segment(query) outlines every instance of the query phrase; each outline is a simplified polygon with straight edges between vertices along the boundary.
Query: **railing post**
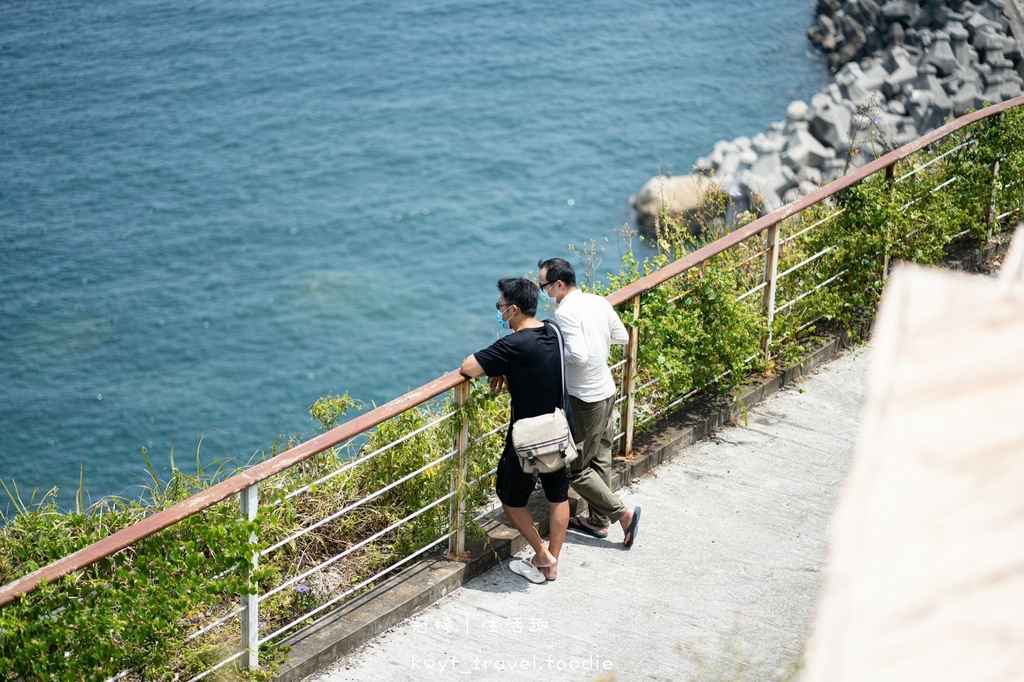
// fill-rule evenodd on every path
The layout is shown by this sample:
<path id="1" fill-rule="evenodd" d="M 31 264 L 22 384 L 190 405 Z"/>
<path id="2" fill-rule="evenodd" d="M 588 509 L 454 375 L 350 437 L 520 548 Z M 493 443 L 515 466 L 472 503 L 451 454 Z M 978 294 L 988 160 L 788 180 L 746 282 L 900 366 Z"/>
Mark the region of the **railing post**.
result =
<path id="1" fill-rule="evenodd" d="M 891 225 L 887 222 L 885 226 L 884 254 L 882 272 L 882 281 L 886 283 L 888 276 L 890 260 Z M 895 191 L 895 164 L 890 164 L 885 171 L 885 179 L 887 186 L 888 195 L 891 198 Z"/>
<path id="2" fill-rule="evenodd" d="M 996 227 L 997 203 L 999 180 L 1000 163 L 997 158 L 992 165 L 992 188 L 987 218 L 988 231 L 986 239 L 991 240 Z"/>
<path id="3" fill-rule="evenodd" d="M 766 244 L 764 268 L 764 288 L 762 298 L 762 311 L 766 324 L 765 332 L 761 340 L 761 347 L 766 363 L 770 361 L 777 282 L 779 253 L 780 249 L 779 239 L 781 227 L 781 223 L 775 223 L 766 230 Z"/>
<path id="4" fill-rule="evenodd" d="M 632 449 L 635 424 L 635 399 L 634 394 L 636 377 L 638 366 L 639 326 L 641 295 L 637 294 L 630 300 L 632 311 L 633 324 L 628 327 L 628 339 L 625 349 L 625 364 L 623 369 L 622 388 L 622 393 L 625 399 L 621 409 L 621 422 L 623 430 L 623 437 L 620 448 L 620 454 L 627 456 Z"/>
<path id="5" fill-rule="evenodd" d="M 242 596 L 241 628 L 242 646 L 245 653 L 242 658 L 243 667 L 252 670 L 259 669 L 259 656 L 258 643 L 259 637 L 258 594 L 248 594 Z M 258 484 L 252 484 L 239 493 L 241 516 L 248 521 L 255 521 L 258 509 Z M 252 572 L 258 568 L 258 553 L 255 547 L 257 536 L 253 532 L 249 540 L 253 547 L 251 562 L 247 567 L 244 575 L 247 584 L 251 584 L 250 578 Z"/>
<path id="6" fill-rule="evenodd" d="M 451 472 L 451 490 L 454 494 L 450 501 L 450 519 L 449 554 L 451 559 L 458 561 L 465 551 L 466 525 L 465 513 L 466 505 L 466 491 L 468 460 L 467 454 L 469 442 L 469 420 L 465 408 L 470 396 L 470 380 L 467 379 L 454 388 L 455 400 L 461 419 L 455 437 L 454 447 L 456 452 Z"/>

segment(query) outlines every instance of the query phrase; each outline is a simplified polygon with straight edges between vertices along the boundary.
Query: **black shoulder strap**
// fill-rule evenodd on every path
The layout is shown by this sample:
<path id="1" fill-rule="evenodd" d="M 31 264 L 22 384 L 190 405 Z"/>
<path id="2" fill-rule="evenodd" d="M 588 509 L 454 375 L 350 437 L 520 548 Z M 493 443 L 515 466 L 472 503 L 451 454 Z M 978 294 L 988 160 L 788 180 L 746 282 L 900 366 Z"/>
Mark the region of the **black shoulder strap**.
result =
<path id="1" fill-rule="evenodd" d="M 559 348 L 559 357 L 562 388 L 562 404 L 573 438 L 576 438 L 576 431 L 571 408 L 568 398 L 565 369 L 564 348 L 564 341 L 558 323 L 552 320 L 544 320 L 544 324 L 550 326 L 554 331 L 558 340 Z"/>

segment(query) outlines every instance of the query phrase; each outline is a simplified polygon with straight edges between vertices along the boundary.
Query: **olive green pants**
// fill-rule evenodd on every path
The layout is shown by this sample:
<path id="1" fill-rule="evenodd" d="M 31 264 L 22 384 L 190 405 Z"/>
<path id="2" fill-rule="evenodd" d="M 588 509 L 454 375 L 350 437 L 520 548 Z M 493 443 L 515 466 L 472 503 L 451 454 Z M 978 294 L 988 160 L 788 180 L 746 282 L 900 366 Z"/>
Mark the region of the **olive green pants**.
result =
<path id="1" fill-rule="evenodd" d="M 612 456 L 611 452 L 614 438 L 613 416 L 615 397 L 589 404 L 569 395 L 578 444 L 579 455 L 572 466 L 571 487 L 587 502 L 590 512 L 589 521 L 594 527 L 605 528 L 625 514 L 626 508 L 618 497 L 611 491 Z"/>

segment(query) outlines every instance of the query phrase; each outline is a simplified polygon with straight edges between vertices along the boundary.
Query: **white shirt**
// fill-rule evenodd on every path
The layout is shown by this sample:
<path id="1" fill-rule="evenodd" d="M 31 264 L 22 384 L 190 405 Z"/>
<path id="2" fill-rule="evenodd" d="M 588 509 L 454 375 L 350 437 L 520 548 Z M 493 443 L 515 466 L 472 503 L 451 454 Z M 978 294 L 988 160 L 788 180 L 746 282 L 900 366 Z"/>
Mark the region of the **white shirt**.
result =
<path id="1" fill-rule="evenodd" d="M 588 403 L 601 401 L 615 394 L 616 386 L 607 362 L 611 343 L 624 344 L 628 339 L 627 331 L 610 303 L 603 297 L 576 289 L 564 297 L 557 307 L 555 318 L 562 332 L 565 346 L 566 378 L 568 394 Z"/>

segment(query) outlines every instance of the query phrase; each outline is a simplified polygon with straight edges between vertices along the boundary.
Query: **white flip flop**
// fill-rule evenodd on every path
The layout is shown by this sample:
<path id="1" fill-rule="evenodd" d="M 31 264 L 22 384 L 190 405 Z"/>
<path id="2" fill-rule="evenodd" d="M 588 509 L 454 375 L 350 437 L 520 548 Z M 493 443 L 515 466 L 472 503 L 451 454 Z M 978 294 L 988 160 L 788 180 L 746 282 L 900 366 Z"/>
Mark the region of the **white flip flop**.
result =
<path id="1" fill-rule="evenodd" d="M 534 584 L 540 584 L 546 582 L 546 578 L 542 572 L 535 566 L 531 562 L 524 559 L 513 559 L 509 565 L 509 569 L 514 573 L 523 577 Z"/>

